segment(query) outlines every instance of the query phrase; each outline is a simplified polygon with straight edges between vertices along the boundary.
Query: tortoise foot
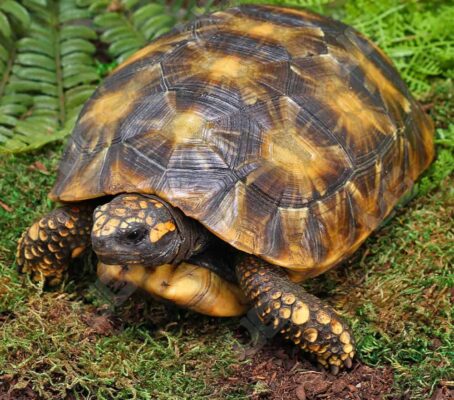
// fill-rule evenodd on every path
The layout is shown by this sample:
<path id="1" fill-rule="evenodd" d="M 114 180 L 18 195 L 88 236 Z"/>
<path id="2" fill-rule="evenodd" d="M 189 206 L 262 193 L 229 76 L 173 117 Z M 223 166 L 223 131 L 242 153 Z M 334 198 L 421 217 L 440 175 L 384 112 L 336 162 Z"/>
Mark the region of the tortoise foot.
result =
<path id="1" fill-rule="evenodd" d="M 246 296 L 251 300 L 260 319 L 264 324 L 272 326 L 275 330 L 304 350 L 314 355 L 319 363 L 330 370 L 334 375 L 344 368 L 350 368 L 355 354 L 354 338 L 348 326 L 332 308 L 316 297 L 304 291 L 302 287 L 290 281 L 285 271 L 255 257 L 247 257 L 237 265 L 237 273 L 241 288 L 245 291 Z"/>
<path id="2" fill-rule="evenodd" d="M 90 245 L 90 235 L 92 224 L 93 207 L 86 205 L 79 206 L 73 205 L 57 208 L 37 221 L 24 232 L 18 243 L 16 258 L 20 271 L 31 275 L 34 280 L 39 281 L 44 280 L 51 285 L 55 285 L 61 282 L 63 275 L 67 268 L 70 259 L 80 256 Z"/>

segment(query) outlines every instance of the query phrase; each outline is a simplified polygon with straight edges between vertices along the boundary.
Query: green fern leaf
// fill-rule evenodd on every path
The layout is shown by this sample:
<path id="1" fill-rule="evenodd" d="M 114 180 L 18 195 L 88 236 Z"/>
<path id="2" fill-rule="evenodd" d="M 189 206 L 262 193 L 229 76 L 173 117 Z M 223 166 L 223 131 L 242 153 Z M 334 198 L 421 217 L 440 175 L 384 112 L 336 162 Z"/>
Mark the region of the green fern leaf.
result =
<path id="1" fill-rule="evenodd" d="M 64 137 L 72 127 L 81 107 L 91 94 L 99 81 L 99 77 L 93 57 L 96 49 L 91 40 L 97 40 L 97 33 L 79 18 L 89 16 L 88 9 L 77 7 L 74 0 L 50 1 L 45 5 L 40 2 L 25 0 L 23 5 L 30 10 L 31 22 L 29 34 L 25 37 L 16 41 L 10 49 L 6 48 L 9 58 L 5 69 L 7 73 L 0 86 L 0 152 L 20 152 L 38 148 L 47 143 Z M 0 51 L 0 58 L 4 59 L 5 51 Z"/>
<path id="2" fill-rule="evenodd" d="M 8 19 L 6 15 L 1 11 L 0 12 L 0 33 L 6 37 L 9 38 L 12 34 L 12 30 Z"/>
<path id="3" fill-rule="evenodd" d="M 116 62 L 122 61 L 156 37 L 167 32 L 175 26 L 178 22 L 183 22 L 192 16 L 192 11 L 196 9 L 194 1 L 184 2 L 177 0 L 169 2 L 161 1 L 151 2 L 147 2 L 135 0 L 124 0 L 114 3 L 104 0 L 78 0 L 82 3 L 88 5 L 90 10 L 97 14 L 93 21 L 101 31 L 101 40 L 109 45 L 109 54 L 115 57 Z M 113 8 L 112 4 L 117 4 Z"/>
<path id="4" fill-rule="evenodd" d="M 23 28 L 27 28 L 30 24 L 30 17 L 26 9 L 22 5 L 15 1 L 9 0 L 0 3 L 0 10 L 11 16 L 19 21 Z"/>

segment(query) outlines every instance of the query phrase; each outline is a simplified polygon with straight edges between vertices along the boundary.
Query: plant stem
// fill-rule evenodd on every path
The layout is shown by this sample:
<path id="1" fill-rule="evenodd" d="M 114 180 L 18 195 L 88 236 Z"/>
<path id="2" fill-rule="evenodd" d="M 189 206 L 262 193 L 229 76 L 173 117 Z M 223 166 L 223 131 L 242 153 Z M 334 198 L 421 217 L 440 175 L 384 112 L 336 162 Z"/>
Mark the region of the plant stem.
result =
<path id="1" fill-rule="evenodd" d="M 55 18 L 54 24 L 55 42 L 55 63 L 57 82 L 57 91 L 59 102 L 59 126 L 63 127 L 66 120 L 65 96 L 63 82 L 63 77 L 61 59 L 60 33 L 59 12 L 58 2 L 53 1 L 52 4 L 53 13 Z"/>

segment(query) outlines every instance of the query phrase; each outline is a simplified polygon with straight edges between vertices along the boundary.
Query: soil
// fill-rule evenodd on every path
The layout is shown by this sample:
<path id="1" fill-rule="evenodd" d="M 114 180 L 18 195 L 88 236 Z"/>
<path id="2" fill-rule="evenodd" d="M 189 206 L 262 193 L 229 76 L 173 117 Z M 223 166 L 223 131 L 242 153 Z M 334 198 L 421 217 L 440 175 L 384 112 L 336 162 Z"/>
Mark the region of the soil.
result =
<path id="1" fill-rule="evenodd" d="M 409 396 L 396 395 L 394 385 L 392 367 L 372 368 L 356 360 L 351 370 L 342 372 L 335 376 L 323 369 L 317 367 L 292 345 L 276 337 L 262 347 L 253 347 L 249 344 L 240 345 L 236 350 L 239 362 L 233 366 L 229 374 L 215 382 L 209 382 L 208 386 L 217 389 L 210 395 L 210 399 L 225 399 L 230 394 L 244 392 L 245 398 L 255 400 L 311 400 L 315 399 L 338 400 L 412 400 Z M 125 320 L 139 321 L 144 313 L 143 304 L 138 303 L 120 318 L 110 314 L 103 308 L 89 308 L 79 317 L 87 327 L 83 335 L 87 338 L 114 334 L 115 330 L 122 328 Z M 42 399 L 26 380 L 10 375 L 0 375 L 0 400 L 25 400 Z M 431 395 L 427 394 L 427 400 L 454 400 L 454 389 L 451 382 L 443 382 Z M 63 315 L 68 315 L 69 302 L 60 301 L 60 308 L 55 308 L 48 314 L 49 320 L 57 320 Z M 162 316 L 154 310 L 153 314 L 163 325 L 167 320 L 168 314 L 163 311 Z M 240 342 L 247 340 L 243 329 L 239 329 L 237 335 Z M 0 317 L 0 324 L 12 316 L 4 312 Z M 207 325 L 208 330 L 215 329 L 215 325 Z M 75 399 L 74 395 L 69 395 L 67 399 Z"/>
<path id="2" fill-rule="evenodd" d="M 322 368 L 317 368 L 312 362 L 305 360 L 303 355 L 286 343 L 276 340 L 258 350 L 253 348 L 238 350 L 240 361 L 246 361 L 235 366 L 233 375 L 219 383 L 217 394 L 220 398 L 224 398 L 226 394 L 236 391 L 240 387 L 246 388 L 248 398 L 255 400 L 310 400 L 315 399 L 338 400 L 399 400 L 410 400 L 410 397 L 395 394 L 392 367 L 373 368 L 356 361 L 351 370 L 342 372 L 335 376 Z M 454 400 L 454 389 L 443 386 L 435 390 L 432 396 L 427 396 L 427 400 Z"/>

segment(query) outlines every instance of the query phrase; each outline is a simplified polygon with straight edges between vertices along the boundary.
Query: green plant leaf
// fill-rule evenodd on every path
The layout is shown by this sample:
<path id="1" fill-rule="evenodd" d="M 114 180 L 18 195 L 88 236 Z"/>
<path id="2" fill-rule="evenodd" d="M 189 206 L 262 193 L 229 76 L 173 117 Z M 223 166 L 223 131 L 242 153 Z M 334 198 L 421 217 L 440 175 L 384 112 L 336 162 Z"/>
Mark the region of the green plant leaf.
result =
<path id="1" fill-rule="evenodd" d="M 4 36 L 8 38 L 11 36 L 12 32 L 12 30 L 9 21 L 7 17 L 4 13 L 0 11 L 0 33 L 4 35 Z"/>
<path id="2" fill-rule="evenodd" d="M 92 93 L 100 79 L 94 59 L 96 48 L 93 41 L 97 40 L 97 33 L 82 19 L 91 15 L 87 7 L 78 7 L 74 0 L 50 1 L 46 4 L 28 0 L 23 3 L 30 11 L 31 22 L 28 34 L 1 48 L 0 56 L 3 60 L 7 55 L 7 64 L 4 64 L 5 75 L 0 86 L 0 152 L 20 152 L 35 149 L 49 142 L 60 139 L 69 132 L 82 105 Z"/>
<path id="3" fill-rule="evenodd" d="M 30 17 L 26 9 L 22 5 L 15 1 L 9 0 L 0 3 L 0 9 L 6 13 L 11 15 L 17 19 L 21 23 L 24 28 L 28 27 L 30 23 Z"/>

